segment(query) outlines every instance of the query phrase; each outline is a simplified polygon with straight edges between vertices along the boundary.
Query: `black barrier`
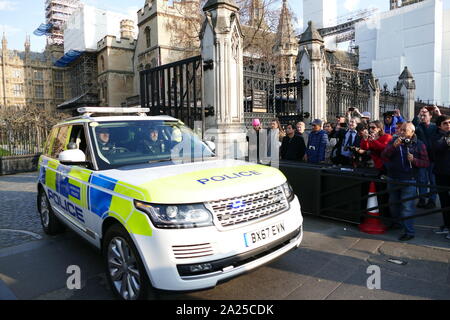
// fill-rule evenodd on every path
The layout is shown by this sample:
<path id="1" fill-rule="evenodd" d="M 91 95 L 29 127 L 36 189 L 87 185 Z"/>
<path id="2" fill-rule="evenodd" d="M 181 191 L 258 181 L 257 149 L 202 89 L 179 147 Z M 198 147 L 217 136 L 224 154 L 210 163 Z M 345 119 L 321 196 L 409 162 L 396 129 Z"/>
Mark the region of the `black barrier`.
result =
<path id="1" fill-rule="evenodd" d="M 422 211 L 416 215 L 403 218 L 394 219 L 389 216 L 389 206 L 408 201 L 415 200 L 434 193 L 430 192 L 425 194 L 417 195 L 394 202 L 380 201 L 380 199 L 387 199 L 389 192 L 386 185 L 391 184 L 391 190 L 398 190 L 404 186 L 425 187 L 431 186 L 417 183 L 412 184 L 387 180 L 379 177 L 378 171 L 374 169 L 355 169 L 344 167 L 336 167 L 329 165 L 315 165 L 292 161 L 280 161 L 280 169 L 286 176 L 293 188 L 300 201 L 303 213 L 357 224 L 361 224 L 363 217 L 377 218 L 389 223 L 421 217 L 438 213 L 450 208 L 439 208 Z M 378 197 L 378 206 L 367 208 L 367 200 L 374 195 Z M 372 181 L 379 187 L 373 195 L 369 195 L 369 185 Z M 442 190 L 450 191 L 450 187 L 438 186 L 433 186 L 437 191 Z M 368 213 L 378 209 L 381 212 L 380 216 L 369 215 Z M 392 184 L 397 186 L 392 188 Z"/>

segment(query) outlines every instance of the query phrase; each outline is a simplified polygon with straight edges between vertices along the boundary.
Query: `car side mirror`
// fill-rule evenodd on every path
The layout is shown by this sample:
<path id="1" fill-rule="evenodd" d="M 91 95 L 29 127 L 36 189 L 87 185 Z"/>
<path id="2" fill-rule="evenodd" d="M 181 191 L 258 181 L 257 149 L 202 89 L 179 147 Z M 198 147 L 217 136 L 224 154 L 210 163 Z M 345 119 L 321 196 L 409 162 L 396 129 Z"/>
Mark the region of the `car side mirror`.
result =
<path id="1" fill-rule="evenodd" d="M 62 164 L 67 165 L 85 164 L 87 163 L 86 158 L 86 156 L 83 151 L 82 151 L 78 149 L 69 149 L 71 150 L 66 150 L 60 153 L 58 157 L 58 159 Z"/>
<path id="2" fill-rule="evenodd" d="M 216 146 L 214 142 L 210 141 L 206 141 L 204 142 L 211 150 L 211 151 L 215 152 Z"/>

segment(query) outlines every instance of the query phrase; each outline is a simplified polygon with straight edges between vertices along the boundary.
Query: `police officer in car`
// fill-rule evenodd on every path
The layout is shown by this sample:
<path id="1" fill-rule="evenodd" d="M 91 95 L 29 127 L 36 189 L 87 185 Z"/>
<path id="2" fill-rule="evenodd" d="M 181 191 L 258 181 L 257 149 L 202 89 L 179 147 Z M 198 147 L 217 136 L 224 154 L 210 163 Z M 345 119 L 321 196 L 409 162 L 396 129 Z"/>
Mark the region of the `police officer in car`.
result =
<path id="1" fill-rule="evenodd" d="M 104 154 L 108 154 L 113 152 L 115 146 L 114 145 L 110 140 L 110 133 L 108 129 L 103 127 L 101 127 L 96 129 L 96 130 L 98 145 L 100 152 Z"/>
<path id="2" fill-rule="evenodd" d="M 164 153 L 164 146 L 159 138 L 158 128 L 150 128 L 149 133 L 149 139 L 144 139 L 142 145 L 138 148 L 140 152 L 155 155 L 160 155 L 163 151 Z"/>

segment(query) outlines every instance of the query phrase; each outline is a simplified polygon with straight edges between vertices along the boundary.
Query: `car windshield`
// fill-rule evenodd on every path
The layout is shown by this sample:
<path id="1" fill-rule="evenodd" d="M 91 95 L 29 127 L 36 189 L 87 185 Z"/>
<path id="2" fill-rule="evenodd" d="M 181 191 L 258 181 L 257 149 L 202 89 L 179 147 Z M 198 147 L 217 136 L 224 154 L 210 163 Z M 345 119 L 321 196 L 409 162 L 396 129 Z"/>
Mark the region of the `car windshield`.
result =
<path id="1" fill-rule="evenodd" d="M 200 161 L 214 157 L 214 153 L 190 129 L 178 121 L 146 120 L 141 120 L 137 121 L 124 121 L 96 122 L 90 123 L 91 134 L 95 148 L 95 156 L 100 170 L 115 168 L 128 165 L 161 162 L 165 161 L 182 162 L 187 162 Z"/>

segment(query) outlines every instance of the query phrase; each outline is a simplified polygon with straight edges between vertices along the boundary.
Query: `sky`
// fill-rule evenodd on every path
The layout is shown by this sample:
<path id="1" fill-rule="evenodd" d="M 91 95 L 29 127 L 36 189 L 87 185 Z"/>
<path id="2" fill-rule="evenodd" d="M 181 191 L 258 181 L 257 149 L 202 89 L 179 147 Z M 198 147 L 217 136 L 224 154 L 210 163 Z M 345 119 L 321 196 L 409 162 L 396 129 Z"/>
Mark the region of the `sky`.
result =
<path id="1" fill-rule="evenodd" d="M 27 35 L 31 36 L 31 50 L 39 52 L 43 51 L 45 44 L 45 37 L 37 37 L 32 33 L 40 24 L 45 22 L 45 0 L 0 0 L 0 32 L 6 34 L 9 49 L 24 50 L 24 43 Z M 146 0 L 82 0 L 85 4 L 94 6 L 100 9 L 122 13 L 124 13 L 135 19 L 136 13 L 144 4 Z M 389 8 L 389 0 L 338 0 L 338 16 L 342 16 L 357 10 L 374 7 L 386 12 Z M 289 4 L 297 18 L 296 27 L 299 28 L 303 25 L 302 0 L 288 0 Z M 279 0 L 279 7 L 281 7 L 281 0 Z"/>

